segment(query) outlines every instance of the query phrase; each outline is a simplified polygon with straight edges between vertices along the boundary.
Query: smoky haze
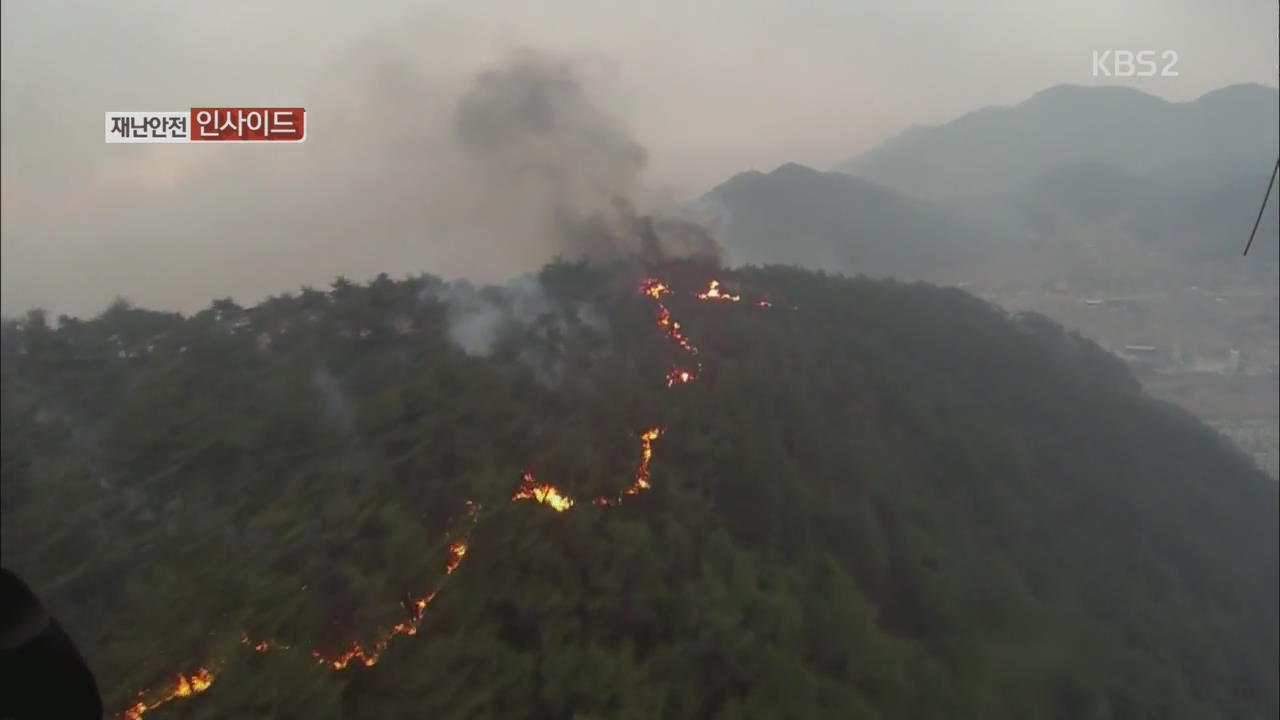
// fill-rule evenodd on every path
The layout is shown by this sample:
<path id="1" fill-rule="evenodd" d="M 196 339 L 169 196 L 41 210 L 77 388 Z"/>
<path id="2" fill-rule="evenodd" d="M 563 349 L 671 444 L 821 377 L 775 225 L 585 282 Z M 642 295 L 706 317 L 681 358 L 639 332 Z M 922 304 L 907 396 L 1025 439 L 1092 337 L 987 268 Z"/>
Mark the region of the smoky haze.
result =
<path id="1" fill-rule="evenodd" d="M 716 252 L 707 234 L 671 209 L 744 169 L 770 169 L 788 160 L 828 168 L 915 123 L 939 123 L 984 105 L 1015 103 L 1054 83 L 1090 84 L 1090 51 L 1107 47 L 1175 48 L 1181 57 L 1177 81 L 1114 79 L 1172 99 L 1186 99 L 1233 82 L 1275 82 L 1274 5 L 1256 0 L 1230 0 L 1218 6 L 1175 0 L 1155 9 L 1145 0 L 1090 0 L 1063 7 L 981 0 L 953 6 L 915 0 L 684 3 L 605 6 L 580 0 L 550 0 L 536 5 L 385 2 L 357 10 L 341 2 L 227 0 L 216 5 L 147 0 L 108 4 L 78 0 L 50 3 L 16 0 L 3 4 L 2 174 L 2 310 L 10 316 L 35 306 L 82 315 L 96 314 L 118 295 L 149 307 L 192 310 L 227 294 L 242 303 L 344 274 L 355 279 L 420 272 L 503 282 L 559 254 L 607 257 L 644 248 L 702 254 Z M 103 111 L 187 108 L 199 105 L 307 106 L 309 139 L 297 147 L 103 145 L 100 135 Z M 501 90 L 536 87 L 538 93 L 504 100 Z M 553 140 L 530 130 L 547 121 L 556 122 Z"/>
<path id="2" fill-rule="evenodd" d="M 495 69 L 482 72 L 458 102 L 454 127 L 460 150 L 467 161 L 463 168 L 474 184 L 469 192 L 479 198 L 486 212 L 469 220 L 481 227 L 497 216 L 509 220 L 504 236 L 532 244 L 533 255 L 548 250 L 571 259 L 612 262 L 631 256 L 667 257 L 682 256 L 718 257 L 718 245 L 707 231 L 699 232 L 698 224 L 638 214 L 634 200 L 641 191 L 641 176 L 648 152 L 632 138 L 620 121 L 597 108 L 587 96 L 571 62 L 531 49 L 515 51 Z"/>
<path id="3" fill-rule="evenodd" d="M 630 137 L 619 121 L 604 114 L 588 101 L 570 63 L 527 49 L 510 58 L 502 67 L 481 73 L 476 82 L 461 98 L 456 114 L 455 131 L 461 148 L 474 162 L 486 185 L 498 195 L 528 198 L 534 211 L 546 208 L 550 214 L 547 240 L 553 245 L 562 240 L 585 246 L 565 248 L 573 254 L 602 254 L 584 233 L 566 236 L 558 231 L 562 220 L 590 217 L 609 207 L 614 198 L 628 198 L 636 188 L 647 157 L 645 149 Z"/>
<path id="4" fill-rule="evenodd" d="M 619 118 L 598 107 L 581 79 L 584 61 L 530 48 L 511 49 L 465 83 L 426 78 L 405 55 L 387 44 L 369 43 L 337 65 L 317 91 L 308 134 L 343 138 L 342 142 L 312 142 L 280 152 L 202 153 L 180 177 L 168 178 L 146 166 L 159 150 L 138 155 L 133 169 L 70 206 L 46 210 L 96 211 L 91 233 L 105 257 L 84 272 L 114 277 L 118 295 L 138 294 L 151 303 L 190 311 L 223 294 L 253 302 L 265 293 L 292 290 L 288 282 L 323 283 L 337 275 L 364 277 L 383 271 L 405 274 L 420 270 L 489 282 L 504 280 L 558 257 L 613 263 L 626 257 L 719 256 L 718 244 L 700 224 L 675 216 L 687 213 L 644 189 L 641 177 L 648 154 Z M 54 244 L 53 227 L 26 227 L 24 242 L 40 237 Z M 194 259 L 195 276 L 155 274 L 156 267 L 189 267 Z M 102 296 L 72 308 L 91 313 Z M 125 254 L 145 251 L 145 263 Z M 133 211 L 116 211 L 126 198 Z M 128 187 L 136 179 L 149 193 Z"/>

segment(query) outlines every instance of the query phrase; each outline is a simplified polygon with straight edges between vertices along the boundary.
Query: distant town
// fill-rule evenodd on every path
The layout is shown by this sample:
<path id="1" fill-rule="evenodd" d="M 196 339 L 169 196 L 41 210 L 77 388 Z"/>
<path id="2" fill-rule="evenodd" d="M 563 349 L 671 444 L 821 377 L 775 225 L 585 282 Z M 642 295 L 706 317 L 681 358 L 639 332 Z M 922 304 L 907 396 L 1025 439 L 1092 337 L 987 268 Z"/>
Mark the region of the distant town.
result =
<path id="1" fill-rule="evenodd" d="M 1047 280 L 1041 283 L 1004 282 L 990 289 L 972 289 L 988 300 L 1015 311 L 1038 311 L 1081 333 L 1125 361 L 1152 394 L 1192 411 L 1254 458 L 1261 468 L 1274 477 L 1280 477 L 1280 342 L 1278 335 L 1278 294 L 1272 273 L 1269 285 L 1263 272 L 1260 278 L 1206 278 L 1199 282 L 1152 282 L 1139 290 L 1118 282 L 1114 292 L 1098 292 L 1096 277 Z"/>

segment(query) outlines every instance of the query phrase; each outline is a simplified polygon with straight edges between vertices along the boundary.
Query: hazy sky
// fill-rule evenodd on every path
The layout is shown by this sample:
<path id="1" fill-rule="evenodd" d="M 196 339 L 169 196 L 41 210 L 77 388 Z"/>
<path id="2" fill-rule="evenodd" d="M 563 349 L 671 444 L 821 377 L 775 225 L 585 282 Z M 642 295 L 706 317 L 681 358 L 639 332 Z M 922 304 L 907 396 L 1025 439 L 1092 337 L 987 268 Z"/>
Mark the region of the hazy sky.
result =
<path id="1" fill-rule="evenodd" d="M 1143 80 L 1138 87 L 1171 100 L 1184 100 L 1233 82 L 1277 83 L 1277 5 L 1271 0 L 1084 0 L 1079 2 L 870 0 L 700 1 L 621 3 L 580 0 L 355 3 L 324 0 L 6 0 L 2 7 L 2 259 L 3 312 L 11 315 L 35 304 L 60 312 L 92 315 L 118 294 L 149 306 L 192 310 L 223 294 L 246 302 L 305 283 L 323 284 L 340 272 L 359 279 L 381 270 L 499 279 L 544 260 L 546 250 L 517 238 L 519 225 L 478 230 L 469 224 L 486 206 L 461 195 L 452 180 L 468 171 L 449 143 L 456 99 L 480 73 L 516 48 L 531 47 L 571 60 L 587 91 L 648 152 L 642 179 L 653 202 L 694 196 L 742 169 L 770 169 L 788 160 L 826 168 L 915 123 L 938 123 L 985 104 L 1013 104 L 1054 83 L 1090 84 L 1092 51 L 1111 48 L 1175 50 L 1180 77 Z M 179 110 L 198 105 L 297 105 L 308 107 L 308 140 L 300 146 L 105 145 L 101 114 L 108 110 Z"/>

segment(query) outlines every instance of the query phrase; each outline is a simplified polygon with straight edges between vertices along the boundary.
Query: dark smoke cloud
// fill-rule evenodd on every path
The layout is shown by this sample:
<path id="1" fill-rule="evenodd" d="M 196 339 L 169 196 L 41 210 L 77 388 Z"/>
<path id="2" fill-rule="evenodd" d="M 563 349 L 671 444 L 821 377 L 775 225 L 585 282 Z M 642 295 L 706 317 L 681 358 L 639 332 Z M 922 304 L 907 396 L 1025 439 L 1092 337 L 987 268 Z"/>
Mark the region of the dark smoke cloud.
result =
<path id="1" fill-rule="evenodd" d="M 716 256 L 711 234 L 665 216 L 677 206 L 643 186 L 646 153 L 622 123 L 596 103 L 594 65 L 527 49 L 506 54 L 498 62 L 436 63 L 413 49 L 374 39 L 358 45 L 331 64 L 306 94 L 309 138 L 302 144 L 284 147 L 144 145 L 93 147 L 108 160 L 102 172 L 59 195 L 22 194 L 5 184 L 5 313 L 17 315 L 33 304 L 79 315 L 97 314 L 116 295 L 148 307 L 194 312 L 216 297 L 230 296 L 245 305 L 304 284 L 323 286 L 339 274 L 354 279 L 420 273 L 499 284 L 559 257 L 610 262 L 629 257 Z M 8 262 L 11 252 L 27 258 L 21 265 Z"/>
<path id="2" fill-rule="evenodd" d="M 472 87 L 459 99 L 454 128 L 459 145 L 497 197 L 522 196 L 522 204 L 544 209 L 539 228 L 544 238 L 567 257 L 608 263 L 635 256 L 650 260 L 682 256 L 719 257 L 718 244 L 707 230 L 688 220 L 664 219 L 636 212 L 635 199 L 642 194 L 641 176 L 648 152 L 632 138 L 621 121 L 598 108 L 584 90 L 571 61 L 528 49 L 515 52 L 499 67 L 480 73 Z"/>

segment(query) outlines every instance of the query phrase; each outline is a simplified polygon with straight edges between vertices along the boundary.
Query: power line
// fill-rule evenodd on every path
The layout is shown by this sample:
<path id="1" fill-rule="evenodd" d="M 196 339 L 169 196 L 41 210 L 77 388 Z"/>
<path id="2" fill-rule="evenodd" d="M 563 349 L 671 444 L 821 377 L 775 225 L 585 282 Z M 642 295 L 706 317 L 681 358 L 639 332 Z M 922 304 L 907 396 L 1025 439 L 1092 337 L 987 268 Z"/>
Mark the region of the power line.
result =
<path id="1" fill-rule="evenodd" d="M 1280 172 L 1280 157 L 1277 160 L 1270 178 L 1269 183 L 1256 219 L 1247 244 L 1243 254 L 1247 256 L 1247 254 L 1252 244 L 1261 220 L 1277 176 L 1277 172 Z"/>
<path id="2" fill-rule="evenodd" d="M 1273 186 L 1277 176 L 1277 172 L 1280 171 L 1280 157 L 1278 157 L 1275 165 L 1257 217 L 1244 251 L 1243 255 L 1247 256 L 1247 254 L 1253 242 Z M 1277 15 L 1277 40 L 1280 41 L 1280 12 Z M 1280 76 L 1280 63 L 1277 67 L 1278 78 Z"/>

